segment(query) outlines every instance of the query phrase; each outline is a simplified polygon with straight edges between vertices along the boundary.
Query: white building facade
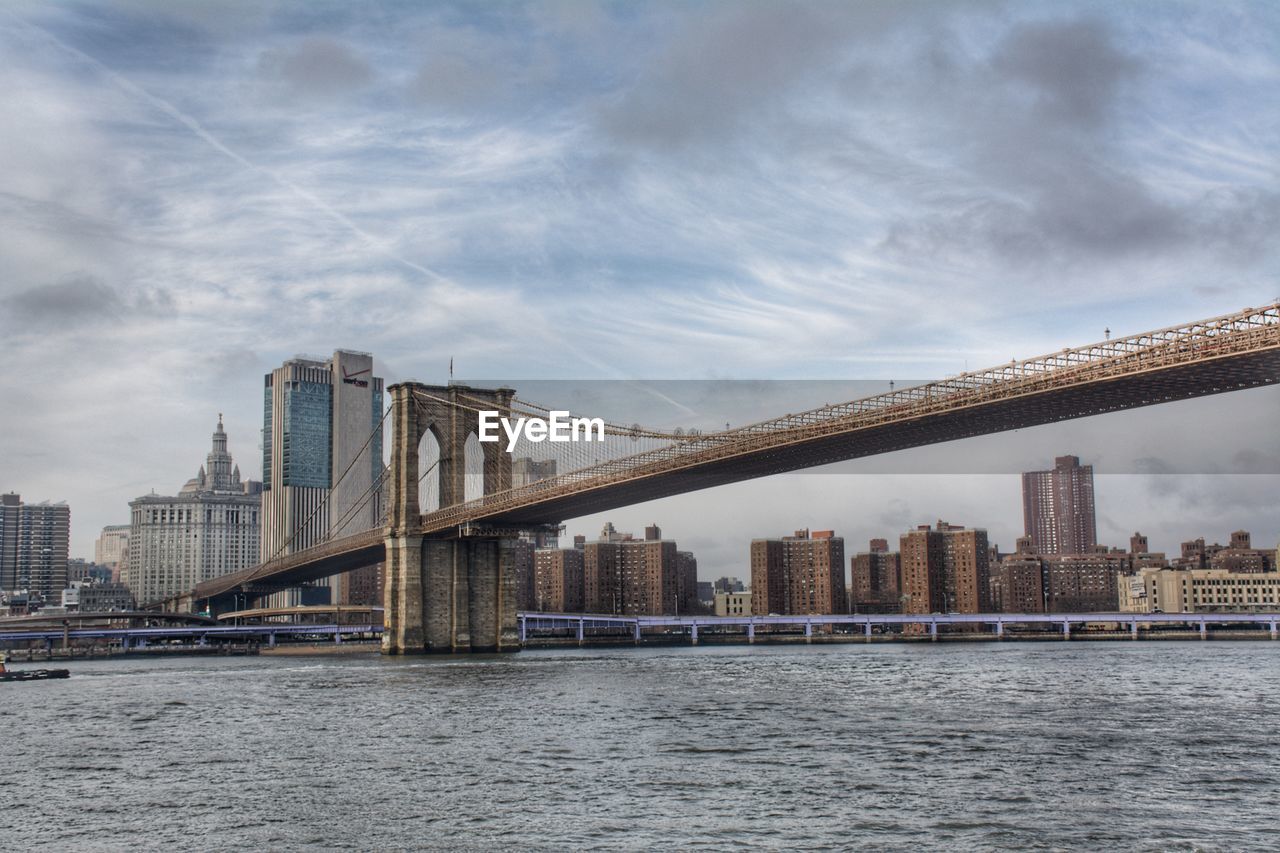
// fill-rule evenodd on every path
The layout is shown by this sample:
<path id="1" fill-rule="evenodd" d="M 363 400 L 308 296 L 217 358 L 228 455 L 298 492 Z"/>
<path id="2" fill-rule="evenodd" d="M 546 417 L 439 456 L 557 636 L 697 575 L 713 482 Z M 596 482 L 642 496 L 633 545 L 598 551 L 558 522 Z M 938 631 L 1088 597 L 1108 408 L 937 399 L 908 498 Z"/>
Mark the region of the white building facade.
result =
<path id="1" fill-rule="evenodd" d="M 141 605 L 190 592 L 197 584 L 256 564 L 260 559 L 261 484 L 242 480 L 227 448 L 227 438 L 220 415 L 213 437 L 213 446 L 204 466 L 175 496 L 148 495 L 130 502 L 131 517 L 124 582 Z"/>

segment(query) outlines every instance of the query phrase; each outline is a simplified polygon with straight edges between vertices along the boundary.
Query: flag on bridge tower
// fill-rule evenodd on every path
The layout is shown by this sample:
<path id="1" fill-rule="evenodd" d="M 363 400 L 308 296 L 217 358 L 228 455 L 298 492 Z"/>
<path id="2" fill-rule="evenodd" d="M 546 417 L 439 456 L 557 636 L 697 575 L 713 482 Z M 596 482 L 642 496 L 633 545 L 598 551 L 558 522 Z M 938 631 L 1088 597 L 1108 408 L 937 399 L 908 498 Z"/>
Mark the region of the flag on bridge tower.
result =
<path id="1" fill-rule="evenodd" d="M 449 367 L 449 376 L 451 380 L 453 378 L 454 368 L 454 362 L 451 356 Z"/>

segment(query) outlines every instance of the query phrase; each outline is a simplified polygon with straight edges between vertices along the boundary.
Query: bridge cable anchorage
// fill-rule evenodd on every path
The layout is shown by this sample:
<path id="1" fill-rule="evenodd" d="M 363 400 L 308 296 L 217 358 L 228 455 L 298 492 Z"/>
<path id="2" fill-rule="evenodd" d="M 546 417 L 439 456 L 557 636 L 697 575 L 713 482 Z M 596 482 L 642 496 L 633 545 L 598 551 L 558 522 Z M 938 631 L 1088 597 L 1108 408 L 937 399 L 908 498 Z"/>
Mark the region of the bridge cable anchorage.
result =
<path id="1" fill-rule="evenodd" d="M 281 557 L 292 543 L 307 529 L 312 520 L 322 509 L 326 508 L 335 491 L 358 462 L 391 413 L 389 407 L 383 414 L 342 474 L 327 490 L 324 497 L 284 543 L 268 558 L 262 561 L 257 570 L 250 574 L 242 583 L 249 583 L 265 574 L 273 563 Z M 327 532 L 321 543 L 330 541 Z"/>

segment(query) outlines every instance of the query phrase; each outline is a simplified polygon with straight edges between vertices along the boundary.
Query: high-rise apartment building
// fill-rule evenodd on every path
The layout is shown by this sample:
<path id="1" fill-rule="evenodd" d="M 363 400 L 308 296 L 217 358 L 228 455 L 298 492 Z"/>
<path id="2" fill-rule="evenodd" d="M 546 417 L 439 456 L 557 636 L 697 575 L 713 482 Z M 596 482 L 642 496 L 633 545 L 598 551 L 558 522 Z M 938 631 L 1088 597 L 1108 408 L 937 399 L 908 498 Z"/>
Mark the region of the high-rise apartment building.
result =
<path id="1" fill-rule="evenodd" d="M 1208 568 L 1238 573 L 1264 573 L 1276 570 L 1276 552 L 1271 549 L 1256 549 L 1251 547 L 1251 536 L 1248 531 L 1238 530 L 1231 534 L 1230 545 L 1225 546 L 1218 543 L 1207 544 L 1203 537 L 1181 543 L 1181 556 L 1173 561 L 1173 568 L 1188 570 Z"/>
<path id="2" fill-rule="evenodd" d="M 18 493 L 7 493 L 0 496 L 0 591 L 5 593 L 17 591 L 18 566 L 18 547 L 22 502 Z"/>
<path id="3" fill-rule="evenodd" d="M 1251 534 L 1243 529 L 1232 533 L 1229 547 L 1212 546 L 1212 553 L 1208 558 L 1209 568 L 1236 573 L 1251 573 L 1258 574 L 1276 571 L 1275 552 L 1271 549 L 1256 549 L 1251 546 Z"/>
<path id="4" fill-rule="evenodd" d="M 55 603 L 59 601 L 61 590 L 66 584 L 66 575 L 69 552 L 70 510 L 66 503 L 43 501 L 37 504 L 24 506 L 24 515 L 20 530 L 18 571 L 20 579 L 25 575 L 28 590 L 41 595 L 45 601 Z"/>
<path id="5" fill-rule="evenodd" d="M 982 529 L 968 529 L 939 520 L 936 529 L 924 524 L 900 537 L 900 552 L 903 613 L 975 613 L 987 611 L 990 605 L 989 550 L 986 531 Z"/>
<path id="6" fill-rule="evenodd" d="M 944 613 L 947 606 L 945 590 L 944 550 L 942 546 L 942 532 L 933 530 L 929 525 L 922 525 L 900 537 L 900 568 L 902 609 L 904 613 Z"/>
<path id="7" fill-rule="evenodd" d="M 1031 538 L 1024 536 L 1018 540 L 1018 553 L 1005 557 L 991 569 L 992 610 L 1008 613 L 1029 613 L 1050 612 L 1061 613 L 1102 612 L 1114 610 L 1117 606 L 1121 576 L 1129 570 L 1133 554 L 1121 551 L 1109 552 L 1100 548 L 1089 554 L 1041 555 L 1035 553 Z M 1146 547 L 1145 538 L 1136 535 L 1130 546 Z"/>
<path id="8" fill-rule="evenodd" d="M 1094 553 L 1088 554 L 1048 556 L 1044 558 L 1044 586 L 1046 607 L 1051 612 L 1064 613 L 1114 611 L 1117 607 L 1120 576 L 1126 572 L 1129 563 L 1127 554 Z"/>
<path id="9" fill-rule="evenodd" d="M 696 612 L 696 584 L 688 592 L 695 600 L 691 606 L 687 596 L 682 600 L 681 561 L 676 541 L 662 539 L 660 530 L 655 524 L 646 528 L 646 539 L 638 540 L 628 533 L 619 533 L 611 523 L 606 523 L 597 542 L 583 542 L 584 608 L 587 612 L 632 615 L 654 615 Z M 691 566 L 696 574 L 696 563 L 690 554 L 683 562 L 686 574 Z"/>
<path id="10" fill-rule="evenodd" d="M 1017 613 L 1043 613 L 1045 609 L 1043 560 L 1036 555 L 1016 554 L 1004 557 L 997 566 L 991 568 L 991 607 L 994 612 Z"/>
<path id="11" fill-rule="evenodd" d="M 1043 555 L 1089 553 L 1096 543 L 1096 529 L 1093 474 L 1092 465 L 1081 465 L 1077 456 L 1062 456 L 1055 459 L 1054 469 L 1046 471 L 1025 472 L 1022 476 L 1023 501 L 1025 534 L 1031 537 L 1035 553 Z"/>
<path id="12" fill-rule="evenodd" d="M 212 448 L 195 477 L 188 481 L 175 496 L 146 495 L 130 502 L 131 522 L 128 540 L 128 561 L 121 578 L 141 605 L 190 592 L 197 584 L 258 563 L 260 552 L 261 483 L 243 480 L 228 450 L 226 435 L 220 415 L 212 437 Z"/>
<path id="13" fill-rule="evenodd" d="M 634 540 L 620 543 L 620 597 L 623 615 L 680 614 L 677 543 L 670 540 L 653 539 L 640 541 Z"/>
<path id="14" fill-rule="evenodd" d="M 901 610 L 901 586 L 899 553 L 889 553 L 887 539 L 872 539 L 869 552 L 860 553 L 851 558 L 850 613 L 895 613 Z"/>
<path id="15" fill-rule="evenodd" d="M 372 376 L 373 362 L 370 354 L 339 350 L 327 361 L 299 357 L 290 360 L 264 377 L 262 556 L 264 561 L 316 545 L 328 539 L 376 528 L 382 523 L 382 470 L 383 379 Z M 319 582 L 337 603 L 380 604 L 382 597 L 382 566 L 362 568 Z M 272 597 L 276 606 L 290 606 L 311 598 L 295 588 Z"/>
<path id="16" fill-rule="evenodd" d="M 534 609 L 540 612 L 562 613 L 581 612 L 583 608 L 583 551 L 576 549 L 560 549 L 549 548 L 535 550 L 533 560 Z"/>
<path id="17" fill-rule="evenodd" d="M 698 592 L 697 567 L 697 560 L 693 553 L 688 551 L 677 551 L 676 555 L 677 563 L 677 588 L 678 610 L 679 614 L 691 614 L 698 613 L 703 609 L 700 604 Z"/>
<path id="18" fill-rule="evenodd" d="M 782 539 L 755 539 L 750 544 L 751 600 L 754 615 L 786 615 L 788 606 L 787 591 L 787 576 L 784 567 Z"/>
<path id="19" fill-rule="evenodd" d="M 66 587 L 69 547 L 70 509 L 65 503 L 25 504 L 17 493 L 0 494 L 0 592 L 26 591 L 40 596 L 45 603 L 55 605 L 59 602 L 62 589 Z"/>
<path id="20" fill-rule="evenodd" d="M 810 531 L 806 529 L 780 539 L 756 539 L 751 542 L 750 560 L 752 572 L 752 611 L 757 615 L 777 614 L 784 615 L 833 614 L 847 611 L 843 539 L 834 535 L 833 531 Z"/>

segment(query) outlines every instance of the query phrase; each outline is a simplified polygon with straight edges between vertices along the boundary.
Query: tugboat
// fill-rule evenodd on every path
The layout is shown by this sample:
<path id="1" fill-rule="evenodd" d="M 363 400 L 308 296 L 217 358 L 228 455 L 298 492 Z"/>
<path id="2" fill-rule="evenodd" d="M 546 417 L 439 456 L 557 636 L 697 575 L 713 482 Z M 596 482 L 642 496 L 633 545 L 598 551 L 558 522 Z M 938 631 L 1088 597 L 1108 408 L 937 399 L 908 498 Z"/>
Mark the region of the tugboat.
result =
<path id="1" fill-rule="evenodd" d="M 0 656 L 0 682 L 17 681 L 25 681 L 68 678 L 70 673 L 67 669 L 11 670 L 7 668 L 8 655 Z"/>

